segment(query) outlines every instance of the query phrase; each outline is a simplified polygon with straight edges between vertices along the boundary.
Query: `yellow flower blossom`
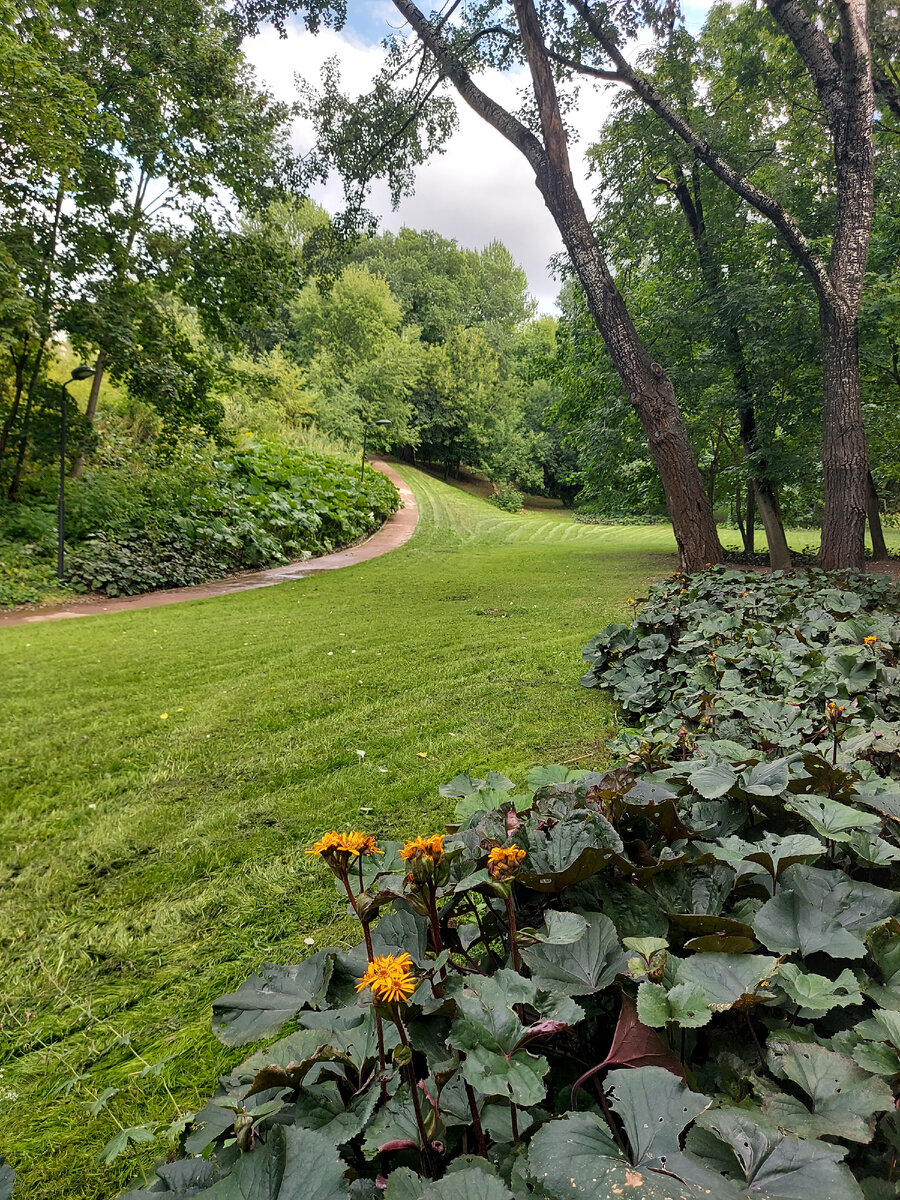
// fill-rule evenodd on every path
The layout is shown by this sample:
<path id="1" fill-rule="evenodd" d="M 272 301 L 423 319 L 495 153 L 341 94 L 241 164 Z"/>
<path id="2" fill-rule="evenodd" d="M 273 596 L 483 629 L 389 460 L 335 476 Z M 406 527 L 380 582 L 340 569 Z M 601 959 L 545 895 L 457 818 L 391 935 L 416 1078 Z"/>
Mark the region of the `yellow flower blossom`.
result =
<path id="1" fill-rule="evenodd" d="M 357 993 L 369 987 L 375 999 L 388 1003 L 400 1002 L 405 1003 L 419 985 L 412 973 L 412 961 L 408 953 L 403 953 L 398 956 L 390 955 L 376 956 L 370 964 L 364 976 L 359 979 L 356 988 Z"/>
<path id="2" fill-rule="evenodd" d="M 868 635 L 870 636 L 865 636 L 863 640 L 865 644 L 870 646 L 874 645 L 877 641 L 877 635 Z"/>
<path id="3" fill-rule="evenodd" d="M 415 857 L 426 856 L 438 862 L 443 856 L 443 845 L 444 835 L 433 835 L 427 838 L 417 837 L 407 842 L 399 851 L 401 857 L 407 861 Z"/>
<path id="4" fill-rule="evenodd" d="M 373 836 L 354 831 L 346 834 L 331 831 L 318 840 L 314 846 L 306 851 L 307 855 L 315 857 L 321 856 L 333 871 L 340 875 L 346 872 L 351 861 L 362 856 L 385 853 L 379 849 Z"/>
<path id="5" fill-rule="evenodd" d="M 521 861 L 525 858 L 526 852 L 514 844 L 506 848 L 496 847 L 491 850 L 488 856 L 487 868 L 490 875 L 496 880 L 503 882 L 510 880 L 518 872 Z"/>

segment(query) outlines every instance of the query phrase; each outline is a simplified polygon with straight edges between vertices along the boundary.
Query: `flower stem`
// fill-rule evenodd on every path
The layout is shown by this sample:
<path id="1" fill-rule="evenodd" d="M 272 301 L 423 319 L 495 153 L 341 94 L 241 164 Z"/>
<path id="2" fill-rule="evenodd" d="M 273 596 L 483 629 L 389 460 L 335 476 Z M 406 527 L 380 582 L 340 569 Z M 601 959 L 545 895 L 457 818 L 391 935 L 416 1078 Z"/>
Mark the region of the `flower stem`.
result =
<path id="1" fill-rule="evenodd" d="M 347 873 L 345 871 L 340 877 L 348 896 L 349 901 L 362 927 L 368 962 L 371 964 L 374 960 L 374 955 L 369 926 L 367 922 L 363 920 L 359 913 L 358 905 L 350 887 Z M 375 1015 L 376 1035 L 378 1048 L 380 1073 L 381 1077 L 380 1086 L 382 1100 L 386 1099 L 387 1094 L 385 1081 L 383 1077 L 386 1070 L 386 1059 L 382 1021 L 380 1014 L 376 1011 Z"/>
<path id="2" fill-rule="evenodd" d="M 479 1114 L 477 1101 L 472 1086 L 466 1083 L 465 1088 L 467 1098 L 472 1119 L 472 1124 L 477 1142 L 480 1155 L 483 1157 L 487 1157 L 487 1145 Z"/>
<path id="3" fill-rule="evenodd" d="M 510 934 L 510 949 L 514 968 L 518 973 L 521 969 L 521 963 L 518 950 L 517 941 L 517 930 L 515 914 L 511 891 L 506 899 L 506 903 Z"/>
<path id="4" fill-rule="evenodd" d="M 423 1172 L 433 1176 L 433 1167 L 431 1154 L 430 1141 L 424 1124 L 418 1092 L 418 1083 L 411 1058 L 405 1069 L 410 1088 L 417 1126 L 421 1144 L 421 1156 Z M 391 1004 L 390 1009 L 392 1018 L 398 1031 L 402 1046 L 411 1052 L 410 1044 L 402 1021 L 399 1015 L 396 1004 Z"/>

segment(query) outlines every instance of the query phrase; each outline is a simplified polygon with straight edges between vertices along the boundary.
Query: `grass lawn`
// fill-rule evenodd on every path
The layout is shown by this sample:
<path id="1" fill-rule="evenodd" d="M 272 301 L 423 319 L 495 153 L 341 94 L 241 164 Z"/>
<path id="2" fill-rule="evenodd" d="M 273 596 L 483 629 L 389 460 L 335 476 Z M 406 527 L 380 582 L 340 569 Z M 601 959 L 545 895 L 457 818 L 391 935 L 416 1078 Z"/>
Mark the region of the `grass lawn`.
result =
<path id="1" fill-rule="evenodd" d="M 209 1033 L 210 1001 L 241 982 L 261 960 L 295 961 L 315 945 L 356 940 L 329 877 L 303 851 L 326 828 L 361 827 L 385 838 L 439 830 L 451 806 L 438 796 L 438 785 L 464 769 L 500 768 L 521 783 L 529 765 L 557 761 L 602 764 L 615 717 L 607 698 L 579 689 L 580 647 L 603 623 L 624 617 L 624 599 L 676 565 L 667 527 L 587 527 L 554 510 L 511 516 L 417 471 L 404 469 L 421 505 L 420 529 L 404 549 L 360 566 L 242 595 L 125 614 L 11 628 L 0 631 L 0 759 L 3 1009 L 0 1025 L 0 1150 L 19 1171 L 16 1200 L 106 1200 L 165 1151 L 160 1143 L 132 1151 L 107 1168 L 96 1155 L 117 1129 L 194 1110 L 220 1074 L 247 1054 L 222 1048 Z M 111 1087 L 121 1089 L 98 1117 L 89 1114 L 91 1098 Z M 146 1064 L 162 1064 L 159 1074 L 140 1075 Z"/>

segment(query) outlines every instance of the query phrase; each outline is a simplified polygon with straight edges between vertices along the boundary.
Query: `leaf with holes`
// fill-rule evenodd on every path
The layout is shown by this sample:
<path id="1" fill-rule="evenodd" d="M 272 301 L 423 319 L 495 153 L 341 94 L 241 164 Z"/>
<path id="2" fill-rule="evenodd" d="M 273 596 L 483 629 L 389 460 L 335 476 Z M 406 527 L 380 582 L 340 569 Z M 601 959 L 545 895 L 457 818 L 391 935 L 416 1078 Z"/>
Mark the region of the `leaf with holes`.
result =
<path id="1" fill-rule="evenodd" d="M 893 1109 L 891 1089 L 881 1079 L 875 1078 L 852 1061 L 817 1044 L 802 1042 L 787 1036 L 771 1035 L 768 1042 L 768 1064 L 775 1077 L 787 1078 L 807 1096 L 806 1104 L 794 1096 L 781 1094 L 765 1097 L 762 1107 L 764 1114 L 785 1131 L 805 1138 L 838 1137 L 865 1144 L 871 1140 L 876 1113 Z"/>

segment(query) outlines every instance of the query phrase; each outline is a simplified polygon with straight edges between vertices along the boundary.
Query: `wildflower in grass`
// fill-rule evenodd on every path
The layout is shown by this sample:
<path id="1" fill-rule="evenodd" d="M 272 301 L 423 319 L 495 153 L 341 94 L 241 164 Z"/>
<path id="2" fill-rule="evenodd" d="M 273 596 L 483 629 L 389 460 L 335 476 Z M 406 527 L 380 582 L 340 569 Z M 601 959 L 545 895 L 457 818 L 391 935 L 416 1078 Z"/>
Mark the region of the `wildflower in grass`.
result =
<path id="1" fill-rule="evenodd" d="M 631 597 L 628 597 L 625 602 L 627 606 L 631 606 L 635 604 L 635 598 Z"/>
<path id="2" fill-rule="evenodd" d="M 396 956 L 391 954 L 376 956 L 369 966 L 364 976 L 359 979 L 356 988 L 357 993 L 369 987 L 375 999 L 389 1004 L 398 1003 L 406 1003 L 419 984 L 412 972 L 412 960 L 407 952 Z"/>
<path id="3" fill-rule="evenodd" d="M 487 869 L 492 878 L 500 882 L 505 882 L 512 879 L 518 872 L 521 862 L 526 857 L 526 852 L 514 844 L 508 847 L 496 847 L 491 850 L 488 856 Z"/>
<path id="4" fill-rule="evenodd" d="M 869 635 L 865 636 L 863 640 L 866 645 L 870 646 L 874 646 L 877 641 L 877 635 Z"/>

